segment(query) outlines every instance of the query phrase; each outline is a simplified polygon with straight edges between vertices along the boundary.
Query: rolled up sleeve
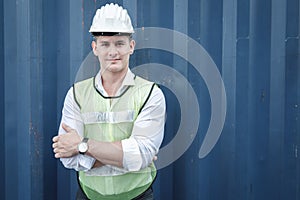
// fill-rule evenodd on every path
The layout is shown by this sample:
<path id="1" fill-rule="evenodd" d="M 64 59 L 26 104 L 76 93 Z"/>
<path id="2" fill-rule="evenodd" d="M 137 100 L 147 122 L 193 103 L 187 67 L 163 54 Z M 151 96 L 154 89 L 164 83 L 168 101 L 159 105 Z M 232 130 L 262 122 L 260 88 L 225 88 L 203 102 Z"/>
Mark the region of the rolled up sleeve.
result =
<path id="1" fill-rule="evenodd" d="M 149 98 L 144 107 L 138 116 L 134 124 L 131 136 L 127 139 L 121 141 L 123 150 L 123 166 L 126 170 L 131 171 L 137 171 L 146 167 L 150 165 L 153 161 L 154 157 L 158 152 L 163 139 L 164 134 L 165 114 L 166 109 L 165 100 L 164 96 L 162 92 L 159 88 L 155 87 L 152 92 Z"/>
<path id="2" fill-rule="evenodd" d="M 74 99 L 73 93 L 73 89 L 71 87 L 68 92 L 65 99 L 64 104 L 64 106 L 62 112 L 62 117 L 59 129 L 59 134 L 64 134 L 65 130 L 61 127 L 61 124 L 64 123 L 76 130 L 79 135 L 83 136 L 83 122 L 81 118 L 80 111 L 80 110 Z M 94 166 L 95 159 L 89 156 L 85 155 L 78 154 L 78 155 L 72 157 L 66 158 L 61 158 L 60 160 L 64 166 L 65 167 L 69 169 L 73 169 L 77 171 L 86 171 L 92 168 L 93 164 Z"/>

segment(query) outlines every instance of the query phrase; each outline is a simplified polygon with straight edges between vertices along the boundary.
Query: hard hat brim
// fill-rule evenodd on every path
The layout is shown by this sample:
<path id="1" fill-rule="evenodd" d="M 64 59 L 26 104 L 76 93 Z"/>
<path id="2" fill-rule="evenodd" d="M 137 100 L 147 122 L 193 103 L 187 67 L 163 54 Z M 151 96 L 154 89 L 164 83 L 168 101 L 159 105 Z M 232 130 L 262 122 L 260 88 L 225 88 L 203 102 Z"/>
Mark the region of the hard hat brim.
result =
<path id="1" fill-rule="evenodd" d="M 94 36 L 130 36 L 133 34 L 131 33 L 116 32 L 92 32 L 90 33 Z"/>

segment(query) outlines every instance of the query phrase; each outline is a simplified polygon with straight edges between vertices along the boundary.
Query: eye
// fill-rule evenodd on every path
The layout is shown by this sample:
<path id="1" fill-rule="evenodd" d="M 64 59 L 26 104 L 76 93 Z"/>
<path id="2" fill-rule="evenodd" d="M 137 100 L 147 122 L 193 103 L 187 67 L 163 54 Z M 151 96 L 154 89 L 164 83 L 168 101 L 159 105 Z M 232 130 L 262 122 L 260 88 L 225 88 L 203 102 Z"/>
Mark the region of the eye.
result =
<path id="1" fill-rule="evenodd" d="M 123 46 L 124 44 L 124 42 L 120 41 L 119 40 L 116 44 L 116 46 Z"/>
<path id="2" fill-rule="evenodd" d="M 103 42 L 99 45 L 102 47 L 108 47 L 109 45 L 109 43 Z"/>

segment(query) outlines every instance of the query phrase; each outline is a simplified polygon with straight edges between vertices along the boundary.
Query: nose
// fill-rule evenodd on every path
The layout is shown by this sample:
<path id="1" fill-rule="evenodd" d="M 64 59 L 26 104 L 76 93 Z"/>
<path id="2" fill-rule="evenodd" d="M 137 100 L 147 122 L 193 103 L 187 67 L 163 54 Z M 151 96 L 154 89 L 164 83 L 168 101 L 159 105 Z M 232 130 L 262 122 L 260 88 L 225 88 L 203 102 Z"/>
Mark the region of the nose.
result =
<path id="1" fill-rule="evenodd" d="M 118 55 L 118 51 L 116 47 L 113 45 L 111 45 L 110 49 L 109 47 L 109 52 L 108 53 L 109 57 L 112 57 L 113 58 L 117 56 Z"/>

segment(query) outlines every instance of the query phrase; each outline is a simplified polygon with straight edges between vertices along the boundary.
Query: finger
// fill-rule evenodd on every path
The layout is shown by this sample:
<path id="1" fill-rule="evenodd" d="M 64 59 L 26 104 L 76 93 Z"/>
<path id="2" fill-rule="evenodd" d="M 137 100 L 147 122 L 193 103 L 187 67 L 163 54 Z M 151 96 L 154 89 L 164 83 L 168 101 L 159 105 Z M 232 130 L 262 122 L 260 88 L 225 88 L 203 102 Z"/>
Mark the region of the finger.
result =
<path id="1" fill-rule="evenodd" d="M 58 141 L 58 136 L 54 136 L 52 139 L 52 140 L 54 143 Z"/>
<path id="2" fill-rule="evenodd" d="M 68 153 L 60 151 L 55 153 L 55 158 L 66 158 L 71 156 L 68 156 Z"/>
<path id="3" fill-rule="evenodd" d="M 57 148 L 58 144 L 56 142 L 52 144 L 52 148 L 54 149 Z"/>
<path id="4" fill-rule="evenodd" d="M 153 161 L 155 161 L 159 158 L 156 156 L 155 156 L 153 157 Z"/>
<path id="5" fill-rule="evenodd" d="M 55 155 L 55 158 L 60 158 L 60 154 L 59 153 L 55 153 L 54 157 Z"/>
<path id="6" fill-rule="evenodd" d="M 62 123 L 62 128 L 67 132 L 71 132 L 73 129 L 69 126 L 64 123 Z"/>
<path id="7" fill-rule="evenodd" d="M 53 148 L 54 157 L 56 158 L 60 158 L 60 156 L 58 152 L 59 152 L 57 148 Z"/>

